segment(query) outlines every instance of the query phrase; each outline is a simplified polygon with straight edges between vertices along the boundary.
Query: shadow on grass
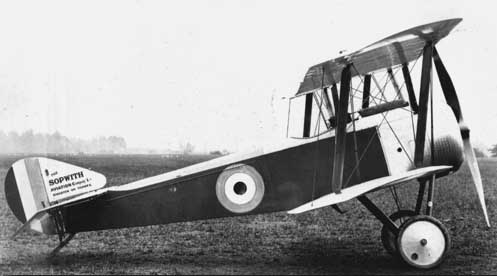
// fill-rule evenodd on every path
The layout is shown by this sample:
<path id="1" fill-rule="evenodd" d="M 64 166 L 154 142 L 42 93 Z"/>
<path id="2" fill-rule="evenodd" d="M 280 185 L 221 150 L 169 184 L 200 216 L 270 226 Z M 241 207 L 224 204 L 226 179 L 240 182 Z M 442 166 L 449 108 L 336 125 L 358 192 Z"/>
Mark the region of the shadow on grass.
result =
<path id="1" fill-rule="evenodd" d="M 399 259 L 388 254 L 381 248 L 376 247 L 372 248 L 371 243 L 367 244 L 361 244 L 353 240 L 339 240 L 335 239 L 332 241 L 325 239 L 318 238 L 316 239 L 309 239 L 298 242 L 294 242 L 284 253 L 293 259 L 287 264 L 301 266 L 329 273 L 357 273 L 364 274 L 371 273 L 375 274 L 382 273 L 396 274 L 408 272 L 413 272 L 411 268 L 406 265 Z"/>
<path id="2" fill-rule="evenodd" d="M 362 246 L 352 241 L 341 241 L 318 238 L 316 239 L 307 239 L 297 242 L 291 242 L 280 249 L 277 255 L 259 248 L 247 248 L 246 254 L 242 252 L 230 252 L 230 248 L 222 248 L 199 251 L 178 251 L 166 249 L 140 250 L 135 252 L 131 250 L 115 252 L 110 251 L 71 253 L 73 252 L 60 252 L 58 256 L 41 260 L 38 264 L 66 270 L 73 268 L 78 269 L 82 267 L 91 267 L 96 271 L 124 271 L 132 269 L 137 270 L 141 269 L 145 271 L 152 267 L 163 271 L 167 269 L 178 267 L 188 267 L 194 270 L 199 269 L 204 272 L 217 271 L 222 267 L 239 267 L 243 273 L 266 273 L 270 272 L 291 273 L 350 273 L 371 274 L 386 273 L 391 274 L 416 273 L 416 271 L 405 265 L 399 260 L 389 255 L 383 251 L 371 250 L 371 245 Z"/>

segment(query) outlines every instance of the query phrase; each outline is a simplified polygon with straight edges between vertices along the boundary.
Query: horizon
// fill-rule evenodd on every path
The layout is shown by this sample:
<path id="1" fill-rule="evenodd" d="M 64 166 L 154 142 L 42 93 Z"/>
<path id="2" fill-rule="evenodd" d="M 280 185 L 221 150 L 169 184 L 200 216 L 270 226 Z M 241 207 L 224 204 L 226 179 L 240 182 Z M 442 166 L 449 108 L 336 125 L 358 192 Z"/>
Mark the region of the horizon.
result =
<path id="1" fill-rule="evenodd" d="M 125 138 L 118 136 L 96 136 L 85 139 L 74 137 L 68 137 L 58 132 L 50 133 L 45 133 L 35 132 L 31 129 L 21 133 L 13 132 L 5 133 L 0 129 L 0 139 L 3 135 L 7 136 L 13 134 L 20 136 L 30 132 L 32 135 L 51 136 L 59 135 L 65 139 L 69 139 L 71 143 L 92 143 L 102 139 L 106 140 L 114 138 L 123 139 L 124 143 L 124 147 L 117 150 L 111 148 L 117 145 L 109 145 L 105 146 L 100 150 L 74 150 L 74 149 L 55 152 L 47 147 L 43 148 L 43 150 L 27 151 L 23 151 L 1 148 L 0 149 L 0 154 L 11 154 L 15 155 L 32 154 L 70 154 L 68 155 L 75 154 L 79 155 L 83 154 L 92 155 L 105 154 L 103 155 L 112 154 L 122 155 L 131 154 L 162 154 L 166 155 L 173 154 L 196 155 L 194 154 L 223 155 L 235 153 L 225 149 L 218 149 L 200 150 L 196 149 L 194 145 L 191 145 L 188 141 L 183 144 L 178 144 L 177 147 L 171 148 L 158 148 L 136 147 L 128 147 Z M 481 145 L 474 146 L 477 158 L 479 154 L 484 154 L 480 157 L 485 157 L 492 158 L 492 154 L 491 149 L 497 146 L 497 143 L 496 143 L 486 148 L 482 148 Z M 18 147 L 29 147 L 29 145 L 23 144 Z"/>
<path id="2" fill-rule="evenodd" d="M 0 4 L 0 32 L 4 34 L 4 43 L 0 45 L 0 97 L 6 99 L 0 106 L 0 120 L 3 132 L 15 131 L 20 133 L 32 128 L 34 132 L 51 133 L 57 131 L 65 136 L 81 139 L 104 136 L 120 136 L 126 140 L 129 148 L 171 149 L 189 141 L 199 151 L 226 150 L 233 152 L 248 150 L 259 144 L 276 143 L 285 137 L 288 98 L 294 95 L 308 67 L 337 56 L 340 50 L 354 51 L 390 35 L 415 26 L 458 16 L 464 19 L 449 36 L 440 42 L 438 48 L 456 86 L 466 121 L 470 127 L 475 147 L 487 149 L 497 143 L 497 112 L 493 104 L 497 101 L 496 86 L 492 73 L 497 66 L 497 60 L 493 52 L 497 47 L 497 24 L 490 0 L 475 5 L 462 1 L 418 2 L 395 5 L 395 1 L 356 2 L 346 1 L 323 1 L 301 2 L 275 1 L 143 2 L 139 1 L 91 2 L 75 2 L 56 1 L 47 3 L 32 2 L 28 7 L 15 2 Z M 352 11 L 354 16 L 353 23 L 349 24 Z"/>

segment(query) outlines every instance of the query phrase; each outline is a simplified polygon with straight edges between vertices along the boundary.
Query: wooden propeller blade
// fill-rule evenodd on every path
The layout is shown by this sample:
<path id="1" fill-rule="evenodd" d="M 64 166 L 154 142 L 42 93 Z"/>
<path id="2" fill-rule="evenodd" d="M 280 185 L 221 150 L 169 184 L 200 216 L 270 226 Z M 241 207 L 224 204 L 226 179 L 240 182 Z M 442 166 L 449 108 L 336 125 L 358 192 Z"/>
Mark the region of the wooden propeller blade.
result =
<path id="1" fill-rule="evenodd" d="M 484 192 L 480 172 L 474 151 L 470 141 L 470 132 L 469 128 L 463 119 L 462 112 L 454 85 L 435 47 L 433 47 L 433 58 L 439 80 L 447 103 L 451 108 L 458 122 L 463 141 L 465 157 L 468 162 L 468 164 L 481 206 L 483 210 L 484 217 L 488 227 L 490 226 L 484 195 Z"/>

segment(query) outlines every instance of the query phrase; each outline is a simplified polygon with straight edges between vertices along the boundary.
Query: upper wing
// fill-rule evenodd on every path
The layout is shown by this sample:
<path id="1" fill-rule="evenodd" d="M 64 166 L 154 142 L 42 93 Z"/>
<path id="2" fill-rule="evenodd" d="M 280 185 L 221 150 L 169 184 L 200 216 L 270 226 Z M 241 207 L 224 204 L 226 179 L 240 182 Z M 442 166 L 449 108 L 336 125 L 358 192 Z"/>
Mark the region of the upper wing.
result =
<path id="1" fill-rule="evenodd" d="M 453 166 L 431 166 L 412 170 L 400 175 L 383 177 L 364 182 L 341 190 L 341 193 L 331 193 L 314 200 L 288 211 L 289 214 L 296 214 L 305 212 L 319 208 L 340 203 L 352 199 L 368 192 L 370 192 L 380 188 L 384 188 L 396 184 L 418 178 L 428 176 L 433 174 L 450 170 Z"/>
<path id="2" fill-rule="evenodd" d="M 298 90 L 297 95 L 303 94 L 310 91 L 339 82 L 342 69 L 349 63 L 354 63 L 353 71 L 351 69 L 352 76 L 368 74 L 379 69 L 392 67 L 400 64 L 407 63 L 418 58 L 421 55 L 426 42 L 430 41 L 435 44 L 450 33 L 450 31 L 463 19 L 458 18 L 435 22 L 415 27 L 385 38 L 353 53 L 312 66 L 306 74 Z"/>

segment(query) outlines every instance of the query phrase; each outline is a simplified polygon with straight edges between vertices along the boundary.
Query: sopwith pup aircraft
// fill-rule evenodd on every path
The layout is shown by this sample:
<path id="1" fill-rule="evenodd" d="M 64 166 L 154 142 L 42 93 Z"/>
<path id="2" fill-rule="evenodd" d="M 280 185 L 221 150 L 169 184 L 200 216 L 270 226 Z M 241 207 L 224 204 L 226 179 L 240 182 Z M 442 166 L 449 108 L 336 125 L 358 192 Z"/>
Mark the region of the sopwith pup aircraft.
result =
<path id="1" fill-rule="evenodd" d="M 460 23 L 462 19 L 449 19 L 415 27 L 385 38 L 357 51 L 320 63 L 309 68 L 295 95 L 290 100 L 289 119 L 296 116 L 294 104 L 303 103 L 299 113 L 298 136 L 292 136 L 273 146 L 266 146 L 252 152 L 231 154 L 159 175 L 117 186 L 108 186 L 104 175 L 94 171 L 44 157 L 30 157 L 15 162 L 9 170 L 5 180 L 5 191 L 7 202 L 14 215 L 23 223 L 14 236 L 28 229 L 49 235 L 58 235 L 60 243 L 52 253 L 59 251 L 78 233 L 82 232 L 267 213 L 285 211 L 289 214 L 299 214 L 320 208 L 332 207 L 341 213 L 340 203 L 357 199 L 382 223 L 381 240 L 387 252 L 398 257 L 411 266 L 422 269 L 434 268 L 443 261 L 450 247 L 450 236 L 442 222 L 431 216 L 434 205 L 434 189 L 437 179 L 457 172 L 465 159 L 470 171 L 476 193 L 479 199 L 486 224 L 490 226 L 485 203 L 482 180 L 470 139 L 470 131 L 464 120 L 454 84 L 436 46 L 444 38 Z M 419 186 L 414 210 L 400 209 L 391 214 L 385 214 L 368 196 L 384 188 L 392 190 L 393 200 L 397 202 L 396 189 L 403 183 Z M 445 100 L 443 107 L 450 111 L 445 119 L 454 127 L 441 129 L 436 123 L 433 95 L 439 93 Z M 441 91 L 434 90 L 433 79 L 438 79 Z"/>

